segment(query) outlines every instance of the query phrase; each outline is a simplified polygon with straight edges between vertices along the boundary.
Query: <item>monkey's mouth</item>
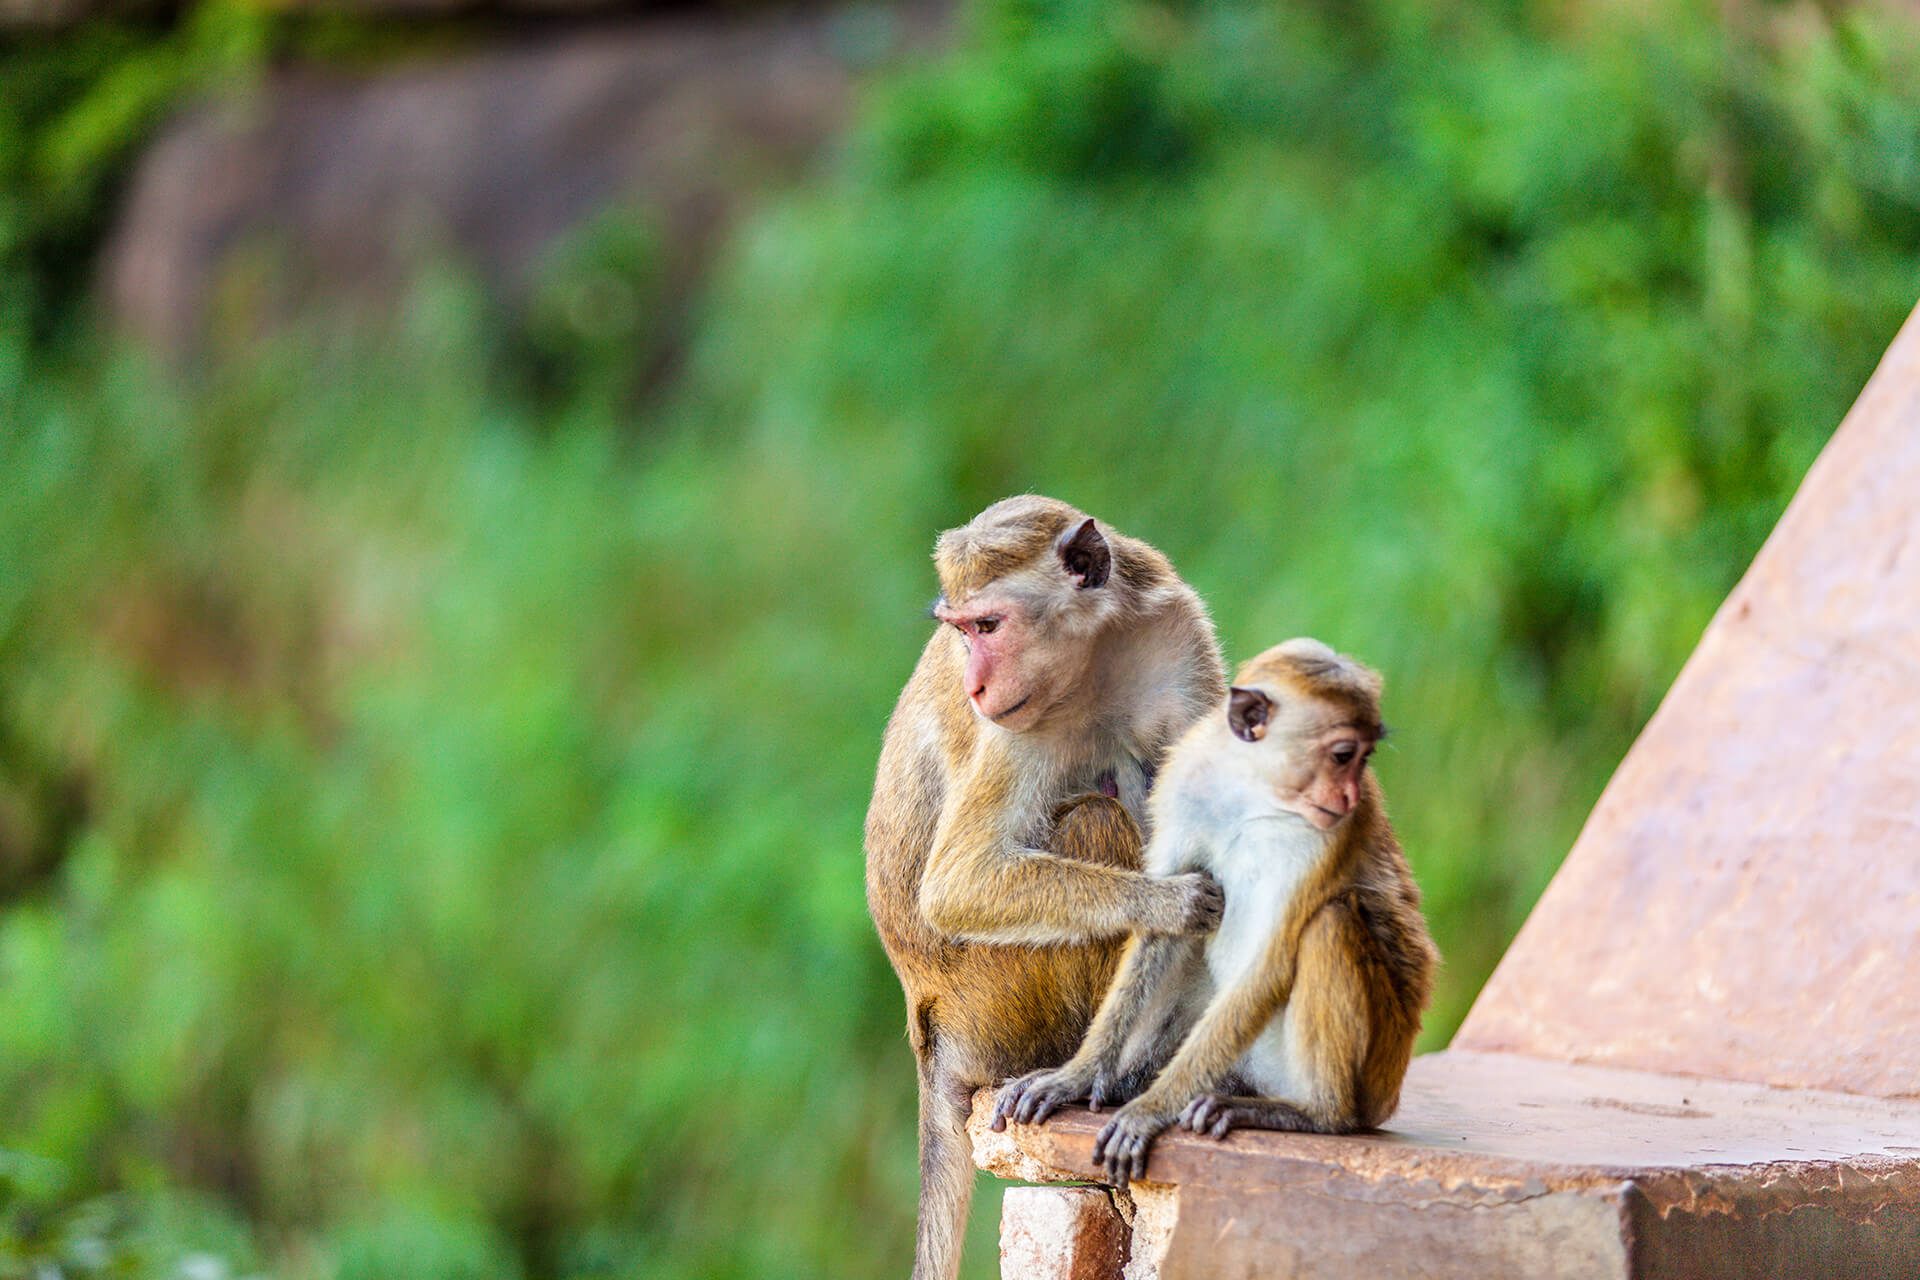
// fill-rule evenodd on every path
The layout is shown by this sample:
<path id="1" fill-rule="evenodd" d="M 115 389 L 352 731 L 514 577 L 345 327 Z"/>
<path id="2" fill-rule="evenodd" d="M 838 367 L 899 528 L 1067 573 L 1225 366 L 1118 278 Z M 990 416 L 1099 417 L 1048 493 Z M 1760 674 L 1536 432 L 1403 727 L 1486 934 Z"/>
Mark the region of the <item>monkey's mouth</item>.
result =
<path id="1" fill-rule="evenodd" d="M 1307 815 L 1312 824 L 1323 830 L 1330 830 L 1344 820 L 1346 815 L 1309 802 L 1314 814 Z"/>
<path id="2" fill-rule="evenodd" d="M 1011 706 L 1005 708 L 1000 712 L 986 716 L 991 721 L 997 723 L 1019 711 L 1031 701 L 1033 695 L 1029 694 Z"/>

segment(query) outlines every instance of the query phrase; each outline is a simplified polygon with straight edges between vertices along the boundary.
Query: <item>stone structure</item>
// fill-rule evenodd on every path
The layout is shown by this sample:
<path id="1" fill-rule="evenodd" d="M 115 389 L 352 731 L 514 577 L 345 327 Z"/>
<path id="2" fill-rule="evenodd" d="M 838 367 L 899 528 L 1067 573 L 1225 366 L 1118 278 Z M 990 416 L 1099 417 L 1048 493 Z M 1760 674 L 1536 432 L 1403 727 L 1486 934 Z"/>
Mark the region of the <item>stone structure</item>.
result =
<path id="1" fill-rule="evenodd" d="M 1860 1277 L 1920 1274 L 1920 312 L 1908 323 L 1610 785 L 1579 840 L 1448 1050 L 1415 1061 L 1390 1132 L 1341 1138 L 1239 1132 L 1223 1142 L 1169 1133 L 1134 1192 L 1128 1280 L 1281 1277 Z M 974 1116 L 977 1160 L 992 1172 L 1039 1181 L 1097 1178 L 1089 1155 L 1101 1118 L 1074 1110 L 1044 1125 L 991 1134 L 985 1093 Z"/>
<path id="2" fill-rule="evenodd" d="M 1002 1209 L 1000 1248 L 1002 1272 L 1029 1280 L 1105 1280 L 1125 1263 L 1130 1230 L 1106 1189 L 1088 1187 L 1059 1188 L 1025 1187 L 1006 1190 Z"/>

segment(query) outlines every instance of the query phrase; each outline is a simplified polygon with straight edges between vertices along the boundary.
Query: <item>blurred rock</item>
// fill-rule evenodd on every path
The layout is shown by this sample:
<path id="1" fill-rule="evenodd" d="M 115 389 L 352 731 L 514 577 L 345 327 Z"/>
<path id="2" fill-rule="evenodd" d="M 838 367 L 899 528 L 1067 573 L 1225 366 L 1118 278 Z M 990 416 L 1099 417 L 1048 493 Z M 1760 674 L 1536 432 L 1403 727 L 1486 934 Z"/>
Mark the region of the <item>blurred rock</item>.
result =
<path id="1" fill-rule="evenodd" d="M 276 0 L 275 10 L 405 19 L 504 16 L 535 17 L 633 14 L 703 8 L 724 11 L 741 7 L 735 4 L 680 0 L 668 5 L 658 0 Z M 184 0 L 0 0 L 0 29 L 66 29 L 90 20 L 178 14 L 185 6 Z"/>
<path id="2" fill-rule="evenodd" d="M 172 121 L 137 165 L 126 204 L 105 252 L 103 286 L 111 313 L 124 327 L 175 354 L 187 354 L 334 303 L 389 307 L 422 265 L 441 255 L 471 265 L 511 304 L 523 302 L 549 248 L 598 212 L 631 206 L 649 222 L 658 257 L 654 295 L 669 308 L 683 299 L 723 228 L 747 198 L 794 176 L 843 121 L 856 69 L 935 21 L 874 11 L 703 20 L 691 15 L 590 25 L 425 65 L 409 64 L 357 79 L 305 70 L 277 73 L 243 97 L 202 105 Z"/>
<path id="3" fill-rule="evenodd" d="M 120 12 L 119 6 L 108 3 L 97 3 L 92 0 L 0 0 L 0 29 L 53 29 L 71 26 L 90 18 L 107 16 Z"/>

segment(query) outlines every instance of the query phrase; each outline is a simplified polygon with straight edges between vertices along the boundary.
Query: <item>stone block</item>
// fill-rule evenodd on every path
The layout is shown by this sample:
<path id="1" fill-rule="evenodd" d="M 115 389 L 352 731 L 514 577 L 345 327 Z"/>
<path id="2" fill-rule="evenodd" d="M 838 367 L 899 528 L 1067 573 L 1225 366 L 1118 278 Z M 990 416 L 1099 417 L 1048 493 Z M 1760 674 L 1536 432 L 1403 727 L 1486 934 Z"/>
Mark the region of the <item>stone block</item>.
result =
<path id="1" fill-rule="evenodd" d="M 1044 1187 L 1012 1187 L 1005 1192 L 1002 1211 L 1000 1251 L 1002 1280 L 1121 1280 L 1127 1252 L 1129 1230 L 1106 1190 L 1098 1187 Z"/>

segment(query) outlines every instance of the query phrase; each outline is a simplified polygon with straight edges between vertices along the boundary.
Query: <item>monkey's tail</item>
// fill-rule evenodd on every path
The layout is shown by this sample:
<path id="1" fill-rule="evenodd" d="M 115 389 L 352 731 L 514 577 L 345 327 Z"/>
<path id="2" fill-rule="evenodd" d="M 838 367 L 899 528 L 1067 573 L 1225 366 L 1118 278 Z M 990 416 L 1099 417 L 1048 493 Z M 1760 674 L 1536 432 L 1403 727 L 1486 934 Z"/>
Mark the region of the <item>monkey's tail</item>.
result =
<path id="1" fill-rule="evenodd" d="M 940 1070 L 931 1052 L 922 1059 L 919 1084 L 920 1193 L 914 1280 L 953 1280 L 957 1275 L 975 1180 L 971 1146 L 965 1125 L 971 1101 L 971 1088 Z"/>

